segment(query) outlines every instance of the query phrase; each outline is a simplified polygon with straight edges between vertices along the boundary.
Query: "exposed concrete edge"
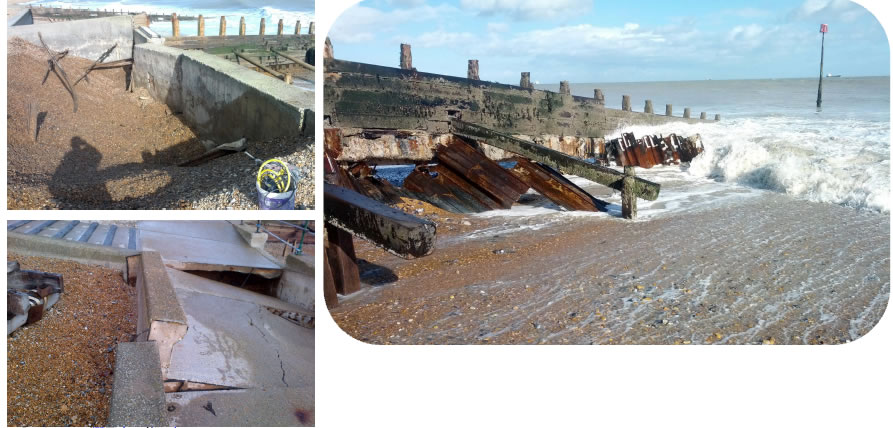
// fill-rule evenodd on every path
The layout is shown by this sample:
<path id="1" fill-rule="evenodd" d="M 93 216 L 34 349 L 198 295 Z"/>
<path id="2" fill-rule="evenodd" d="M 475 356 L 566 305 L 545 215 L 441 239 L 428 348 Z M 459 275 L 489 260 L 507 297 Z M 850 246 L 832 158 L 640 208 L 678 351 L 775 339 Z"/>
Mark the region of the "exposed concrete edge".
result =
<path id="1" fill-rule="evenodd" d="M 288 254 L 286 257 L 286 270 L 308 275 L 313 279 L 315 275 L 315 263 L 313 256 L 305 254 L 300 255 Z"/>
<path id="2" fill-rule="evenodd" d="M 237 64 L 223 58 L 198 50 L 182 50 L 184 56 L 224 73 L 233 79 L 263 94 L 273 100 L 291 105 L 299 109 L 313 110 L 315 99 L 315 92 L 308 92 L 278 79 Z"/>
<path id="3" fill-rule="evenodd" d="M 242 238 L 253 248 L 263 248 L 267 240 L 267 234 L 263 232 L 254 232 L 257 227 L 246 224 L 239 224 L 231 223 L 232 225 Z"/>
<path id="4" fill-rule="evenodd" d="M 138 263 L 129 263 L 138 265 L 137 276 L 135 282 L 137 289 L 137 313 L 138 317 L 137 330 L 137 340 L 144 341 L 156 341 L 161 369 L 161 377 L 163 377 L 170 365 L 171 354 L 173 346 L 185 336 L 187 329 L 187 318 L 173 287 L 161 257 L 157 252 L 147 251 L 142 253 Z"/>
<path id="5" fill-rule="evenodd" d="M 66 259 L 86 264 L 98 265 L 109 268 L 122 270 L 124 278 L 128 277 L 126 258 L 140 253 L 137 251 L 110 247 L 33 235 L 28 235 L 12 232 L 7 232 L 7 251 L 29 256 L 37 256 Z"/>
<path id="6" fill-rule="evenodd" d="M 183 66 L 178 61 L 185 59 L 204 66 L 224 75 L 255 93 L 259 97 L 267 100 L 271 103 L 285 107 L 295 119 L 302 136 L 313 136 L 315 127 L 315 92 L 310 92 L 284 82 L 278 79 L 239 65 L 217 56 L 198 50 L 187 50 L 150 43 L 138 44 L 134 49 L 140 49 L 157 54 L 173 56 L 173 62 L 178 64 L 178 74 Z M 168 99 L 158 100 L 167 103 Z M 178 87 L 178 92 L 183 90 Z M 135 60 L 138 55 L 134 54 Z"/>
<path id="7" fill-rule="evenodd" d="M 155 342 L 126 342 L 117 344 L 114 381 L 107 425 L 112 426 L 166 426 L 168 422 L 165 410 L 166 401 L 157 346 Z"/>
<path id="8" fill-rule="evenodd" d="M 33 24 L 33 16 L 30 7 L 15 14 L 11 17 L 8 20 L 7 26 L 10 27 L 21 25 L 29 25 Z"/>

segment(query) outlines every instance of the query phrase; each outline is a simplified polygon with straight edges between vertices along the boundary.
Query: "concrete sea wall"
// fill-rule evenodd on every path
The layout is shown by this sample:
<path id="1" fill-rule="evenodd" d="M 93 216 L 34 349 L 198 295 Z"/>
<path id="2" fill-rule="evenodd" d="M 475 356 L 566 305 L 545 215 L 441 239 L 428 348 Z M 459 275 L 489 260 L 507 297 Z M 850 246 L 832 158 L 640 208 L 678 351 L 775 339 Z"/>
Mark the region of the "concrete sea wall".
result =
<path id="1" fill-rule="evenodd" d="M 117 47 L 106 61 L 111 61 L 131 58 L 133 43 L 134 16 L 116 16 L 112 17 L 53 23 L 41 23 L 30 25 L 17 24 L 7 28 L 7 39 L 20 38 L 34 44 L 40 45 L 39 32 L 50 49 L 57 51 L 69 49 L 70 53 L 76 56 L 93 60 L 97 58 L 117 42 Z"/>
<path id="2" fill-rule="evenodd" d="M 304 135 L 313 135 L 313 93 L 309 92 L 207 53 L 199 51 L 189 51 L 152 44 L 141 44 L 134 47 L 134 59 L 133 80 L 136 87 L 146 88 L 154 98 L 167 104 L 176 111 L 182 112 L 188 123 L 201 134 L 222 143 L 233 141 L 243 137 L 256 140 L 266 140 L 277 137 Z"/>

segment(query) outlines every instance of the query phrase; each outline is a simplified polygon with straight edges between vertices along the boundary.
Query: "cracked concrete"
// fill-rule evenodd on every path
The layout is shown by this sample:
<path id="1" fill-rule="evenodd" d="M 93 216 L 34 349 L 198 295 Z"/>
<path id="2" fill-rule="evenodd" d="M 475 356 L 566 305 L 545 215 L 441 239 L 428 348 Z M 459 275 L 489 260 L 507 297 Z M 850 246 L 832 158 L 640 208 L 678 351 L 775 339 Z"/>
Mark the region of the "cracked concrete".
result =
<path id="1" fill-rule="evenodd" d="M 223 394 L 230 391 L 199 391 L 168 393 L 168 404 L 175 404 L 171 423 L 177 425 L 238 425 L 245 422 L 243 412 L 232 412 L 232 408 L 254 400 L 266 400 L 271 390 L 282 390 L 285 396 L 295 398 L 280 407 L 264 406 L 263 414 L 252 407 L 251 413 L 265 419 L 253 419 L 251 425 L 256 425 L 262 420 L 264 425 L 301 425 L 295 409 L 312 412 L 312 401 L 315 359 L 313 330 L 299 327 L 267 310 L 265 305 L 270 297 L 248 292 L 230 293 L 234 287 L 170 268 L 168 272 L 177 296 L 187 316 L 188 329 L 186 336 L 173 348 L 168 378 L 242 388 L 239 395 Z M 211 402 L 217 415 L 212 415 L 201 408 Z M 292 305 L 279 301 L 278 305 Z"/>

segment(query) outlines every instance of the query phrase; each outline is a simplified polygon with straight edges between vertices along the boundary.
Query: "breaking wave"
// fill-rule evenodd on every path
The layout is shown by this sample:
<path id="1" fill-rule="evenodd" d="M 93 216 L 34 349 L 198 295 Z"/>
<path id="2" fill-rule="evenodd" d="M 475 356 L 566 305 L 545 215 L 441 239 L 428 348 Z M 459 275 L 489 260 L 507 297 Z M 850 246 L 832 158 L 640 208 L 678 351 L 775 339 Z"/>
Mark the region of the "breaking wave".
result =
<path id="1" fill-rule="evenodd" d="M 675 132 L 686 136 L 700 132 L 705 149 L 703 153 L 692 161 L 687 173 L 692 177 L 705 178 L 779 192 L 817 202 L 838 204 L 858 209 L 886 212 L 890 211 L 890 179 L 889 122 L 851 119 L 832 119 L 770 115 L 766 117 L 729 119 L 715 124 L 670 124 L 658 126 L 637 126 L 625 128 L 623 132 L 631 131 L 638 135 Z"/>

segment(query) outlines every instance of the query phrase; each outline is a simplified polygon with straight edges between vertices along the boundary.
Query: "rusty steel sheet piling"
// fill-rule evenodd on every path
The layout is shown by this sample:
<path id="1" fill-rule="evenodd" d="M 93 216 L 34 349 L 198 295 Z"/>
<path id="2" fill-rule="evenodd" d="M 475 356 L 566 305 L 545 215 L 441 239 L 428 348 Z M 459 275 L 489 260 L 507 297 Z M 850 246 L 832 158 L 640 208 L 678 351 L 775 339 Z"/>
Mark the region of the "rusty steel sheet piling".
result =
<path id="1" fill-rule="evenodd" d="M 563 174 L 573 174 L 612 188 L 616 190 L 622 190 L 624 174 L 609 168 L 589 163 L 554 150 L 528 142 L 488 128 L 454 119 L 450 124 L 454 134 L 490 145 L 528 158 L 559 170 Z M 635 178 L 632 183 L 632 189 L 638 197 L 648 200 L 654 200 L 658 197 L 660 190 L 660 185 L 640 178 Z"/>
<path id="2" fill-rule="evenodd" d="M 599 204 L 596 199 L 568 180 L 555 170 L 546 166 L 521 157 L 517 157 L 515 167 L 510 171 L 539 193 L 560 206 L 568 210 L 593 211 L 603 211 L 606 203 Z"/>
<path id="3" fill-rule="evenodd" d="M 436 226 L 433 222 L 415 217 L 355 192 L 329 183 L 324 183 L 324 211 L 325 221 L 345 231 L 362 238 L 392 254 L 408 259 L 420 257 L 430 254 L 434 249 Z"/>
<path id="4" fill-rule="evenodd" d="M 530 187 L 467 143 L 458 138 L 453 137 L 447 144 L 437 148 L 436 159 L 461 175 L 476 185 L 500 204 L 501 208 L 509 209 Z"/>

